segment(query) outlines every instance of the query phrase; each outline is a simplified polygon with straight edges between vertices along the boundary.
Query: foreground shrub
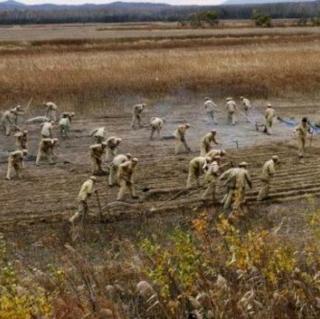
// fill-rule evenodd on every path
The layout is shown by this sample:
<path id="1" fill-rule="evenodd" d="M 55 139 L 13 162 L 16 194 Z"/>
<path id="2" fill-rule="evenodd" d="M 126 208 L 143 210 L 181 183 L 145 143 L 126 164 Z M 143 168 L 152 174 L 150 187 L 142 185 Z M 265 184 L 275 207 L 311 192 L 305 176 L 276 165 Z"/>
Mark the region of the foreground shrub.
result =
<path id="1" fill-rule="evenodd" d="M 169 234 L 153 233 L 149 238 L 143 238 L 137 246 L 125 240 L 115 250 L 107 248 L 105 261 L 97 264 L 86 259 L 81 253 L 81 245 L 76 249 L 66 244 L 63 264 L 58 267 L 50 264 L 44 272 L 28 267 L 33 271 L 27 271 L 16 262 L 10 264 L 3 239 L 1 243 L 0 308 L 0 318 L 10 319 L 17 318 L 124 318 L 178 318 L 319 318 L 320 312 L 320 210 L 314 209 L 307 221 L 308 234 L 302 242 L 286 236 L 286 232 L 282 231 L 283 222 L 270 228 L 249 225 L 244 221 L 239 220 L 231 224 L 229 220 L 222 216 L 213 219 L 206 212 L 193 220 L 190 227 L 177 228 Z"/>

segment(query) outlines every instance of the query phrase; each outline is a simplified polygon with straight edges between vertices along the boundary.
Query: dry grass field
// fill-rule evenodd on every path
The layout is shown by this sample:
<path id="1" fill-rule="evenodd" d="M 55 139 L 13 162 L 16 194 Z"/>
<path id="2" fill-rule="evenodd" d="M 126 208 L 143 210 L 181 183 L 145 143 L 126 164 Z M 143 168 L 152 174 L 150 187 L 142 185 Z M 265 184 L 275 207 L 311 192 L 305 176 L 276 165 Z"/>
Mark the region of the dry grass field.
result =
<path id="1" fill-rule="evenodd" d="M 320 251 L 320 215 L 319 208 L 320 141 L 316 135 L 309 141 L 305 161 L 299 162 L 291 128 L 275 121 L 272 137 L 262 134 L 239 113 L 239 123 L 234 127 L 226 124 L 225 97 L 247 95 L 253 102 L 252 120 L 263 121 L 264 104 L 270 100 L 275 106 L 277 115 L 299 119 L 303 116 L 318 120 L 320 88 L 320 28 L 276 27 L 269 29 L 257 29 L 242 21 L 227 24 L 224 28 L 208 30 L 178 29 L 175 24 L 59 25 L 0 28 L 0 111 L 17 103 L 24 105 L 32 98 L 32 102 L 19 124 L 29 131 L 29 155 L 22 180 L 4 181 L 8 152 L 14 149 L 14 137 L 0 136 L 0 319 L 28 319 L 33 318 L 56 319 L 115 319 L 258 318 L 296 319 L 320 317 Z M 92 128 L 106 126 L 108 136 L 114 135 L 123 138 L 120 153 L 130 152 L 139 159 L 136 175 L 137 191 L 141 199 L 115 203 L 118 187 L 108 188 L 106 176 L 98 176 L 98 185 L 103 221 L 98 218 L 99 206 L 94 195 L 90 200 L 90 212 L 87 225 L 75 242 L 71 240 L 71 229 L 67 219 L 77 210 L 76 198 L 81 184 L 91 173 L 88 150 L 93 141 L 89 134 Z M 227 165 L 248 161 L 254 187 L 247 192 L 248 210 L 231 221 L 222 213 L 221 204 L 201 200 L 202 189 L 185 190 L 189 161 L 199 154 L 199 139 L 212 128 L 217 128 L 220 147 L 227 149 Z M 69 139 L 60 139 L 56 165 L 43 164 L 36 168 L 34 161 L 40 137 L 39 124 L 25 124 L 22 120 L 44 113 L 42 101 L 54 100 L 61 111 L 72 110 L 76 112 Z M 274 154 L 280 155 L 281 163 L 271 184 L 270 198 L 264 204 L 256 201 L 260 180 L 261 166 Z M 187 137 L 193 153 L 174 156 L 174 141 L 170 138 L 177 125 L 189 121 L 192 125 Z M 143 115 L 144 129 L 130 130 L 132 104 L 139 101 L 147 101 L 147 107 Z M 202 108 L 203 96 L 212 96 L 221 109 L 218 115 L 219 126 L 213 126 Z M 166 118 L 162 139 L 149 140 L 148 122 L 153 115 Z M 144 280 L 152 285 L 145 294 L 140 293 L 137 284 Z M 217 196 L 221 200 L 225 190 L 223 183 L 218 183 Z M 53 135 L 60 137 L 56 127 Z"/>
<path id="2" fill-rule="evenodd" d="M 101 102 L 108 103 L 117 103 L 120 96 L 136 97 L 143 99 L 175 94 L 180 91 L 187 93 L 212 94 L 216 97 L 246 95 L 254 97 L 284 97 L 302 95 L 318 96 L 320 81 L 319 38 L 320 28 L 227 29 L 209 30 L 186 30 L 170 29 L 150 31 L 135 29 L 128 31 L 96 31 L 98 26 L 89 26 L 86 32 L 75 31 L 76 27 L 47 26 L 48 32 L 44 32 L 44 27 L 24 27 L 0 32 L 1 50 L 2 57 L 0 65 L 0 96 L 2 107 L 9 103 L 22 103 L 32 97 L 35 104 L 47 99 L 52 99 L 69 108 L 75 106 L 81 109 L 96 106 L 101 106 Z M 11 31 L 10 42 L 4 41 Z M 40 42 L 38 34 L 42 37 Z"/>

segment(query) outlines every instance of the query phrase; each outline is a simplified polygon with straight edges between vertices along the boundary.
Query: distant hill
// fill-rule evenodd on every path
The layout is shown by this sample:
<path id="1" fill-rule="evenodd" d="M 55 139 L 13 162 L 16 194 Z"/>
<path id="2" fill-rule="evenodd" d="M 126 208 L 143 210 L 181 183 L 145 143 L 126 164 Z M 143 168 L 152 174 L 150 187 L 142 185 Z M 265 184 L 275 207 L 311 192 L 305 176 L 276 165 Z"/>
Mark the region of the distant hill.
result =
<path id="1" fill-rule="evenodd" d="M 59 5 L 48 3 L 37 5 L 29 5 L 13 0 L 7 0 L 9 1 L 0 2 L 0 10 L 40 10 L 38 11 L 46 10 L 44 11 L 50 10 L 73 9 L 101 9 L 105 8 L 114 9 L 158 9 L 163 9 L 171 6 L 168 4 L 163 3 L 133 2 L 135 3 L 129 2 L 115 2 L 103 4 L 90 4 L 90 3 L 79 5 Z"/>
<path id="2" fill-rule="evenodd" d="M 131 22 L 149 22 L 156 21 L 173 22 L 190 20 L 190 17 L 196 13 L 207 11 L 215 11 L 220 19 L 251 19 L 253 10 L 257 9 L 274 18 L 305 18 L 318 16 L 320 11 L 320 1 L 304 0 L 297 2 L 293 0 L 283 3 L 287 0 L 227 0 L 223 5 L 217 6 L 194 6 L 183 5 L 177 6 L 164 3 L 154 3 L 142 2 L 138 3 L 128 2 L 116 2 L 105 4 L 62 5 L 47 4 L 35 5 L 28 5 L 12 0 L 0 2 L 0 25 L 21 24 L 75 23 L 93 23 L 100 22 L 104 23 Z"/>
<path id="3" fill-rule="evenodd" d="M 265 4 L 284 3 L 303 3 L 313 1 L 311 0 L 227 0 L 221 5 L 241 5 L 260 4 Z M 315 1 L 317 0 L 313 0 Z"/>
<path id="4" fill-rule="evenodd" d="M 0 5 L 0 10 L 8 10 L 23 9 L 27 7 L 25 4 L 12 0 L 7 0 L 9 1 L 1 2 Z"/>

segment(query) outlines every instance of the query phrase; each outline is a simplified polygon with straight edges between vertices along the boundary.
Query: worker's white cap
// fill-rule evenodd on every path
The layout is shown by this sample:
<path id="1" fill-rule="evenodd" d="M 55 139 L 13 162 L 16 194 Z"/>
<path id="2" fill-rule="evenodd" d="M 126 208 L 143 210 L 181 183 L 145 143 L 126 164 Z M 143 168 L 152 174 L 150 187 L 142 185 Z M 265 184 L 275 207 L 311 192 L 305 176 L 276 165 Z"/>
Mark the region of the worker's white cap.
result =
<path id="1" fill-rule="evenodd" d="M 185 127 L 189 128 L 191 126 L 189 125 L 191 124 L 187 123 L 186 122 Z"/>
<path id="2" fill-rule="evenodd" d="M 118 143 L 122 142 L 122 138 L 117 138 L 115 139 Z"/>
<path id="3" fill-rule="evenodd" d="M 269 103 L 268 102 L 267 107 L 272 107 L 272 105 L 273 104 Z"/>
<path id="4" fill-rule="evenodd" d="M 278 161 L 279 160 L 279 156 L 275 155 L 273 157 L 272 155 L 272 160 Z"/>
<path id="5" fill-rule="evenodd" d="M 211 130 L 210 132 L 214 134 L 218 133 L 217 132 L 216 130 Z"/>
<path id="6" fill-rule="evenodd" d="M 17 105 L 16 108 L 19 109 L 21 108 L 21 105 Z"/>
<path id="7" fill-rule="evenodd" d="M 216 160 L 220 160 L 221 158 L 221 156 L 220 155 L 216 155 L 211 159 Z"/>
<path id="8" fill-rule="evenodd" d="M 28 134 L 28 130 L 24 130 L 23 132 L 24 134 Z"/>
<path id="9" fill-rule="evenodd" d="M 23 149 L 23 151 L 22 149 L 23 155 L 27 155 L 28 154 L 28 150 L 27 149 Z"/>
<path id="10" fill-rule="evenodd" d="M 205 159 L 207 162 L 211 162 L 212 160 L 213 159 L 209 156 L 206 156 Z"/>
<path id="11" fill-rule="evenodd" d="M 96 176 L 92 176 L 94 175 L 90 176 L 89 180 L 90 178 L 92 181 L 96 181 L 97 180 Z"/>
<path id="12" fill-rule="evenodd" d="M 239 165 L 239 167 L 247 167 L 248 165 L 248 163 L 246 162 L 241 162 Z"/>
<path id="13" fill-rule="evenodd" d="M 102 142 L 101 145 L 105 147 L 107 146 L 107 143 L 106 142 Z"/>
<path id="14" fill-rule="evenodd" d="M 229 97 L 225 99 L 228 101 L 232 100 L 232 97 Z"/>
<path id="15" fill-rule="evenodd" d="M 128 159 L 131 159 L 132 158 L 132 154 L 131 153 L 127 153 L 126 155 Z"/>
<path id="16" fill-rule="evenodd" d="M 138 163 L 138 159 L 137 158 L 133 158 L 132 161 L 132 162 L 137 163 Z"/>
<path id="17" fill-rule="evenodd" d="M 54 138 L 51 140 L 55 143 L 59 141 L 58 138 Z"/>
<path id="18" fill-rule="evenodd" d="M 245 98 L 242 96 L 239 98 L 242 100 Z"/>

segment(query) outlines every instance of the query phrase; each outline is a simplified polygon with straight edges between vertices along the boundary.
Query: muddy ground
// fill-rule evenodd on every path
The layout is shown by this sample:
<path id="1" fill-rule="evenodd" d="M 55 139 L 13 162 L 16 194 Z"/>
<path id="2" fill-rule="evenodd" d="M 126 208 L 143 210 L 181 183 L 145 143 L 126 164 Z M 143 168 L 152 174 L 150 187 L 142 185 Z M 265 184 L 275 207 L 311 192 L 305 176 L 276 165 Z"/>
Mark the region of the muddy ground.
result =
<path id="1" fill-rule="evenodd" d="M 199 139 L 213 127 L 218 131 L 219 148 L 225 148 L 229 154 L 227 160 L 236 164 L 244 160 L 248 162 L 254 185 L 253 190 L 248 191 L 249 209 L 253 215 L 270 214 L 271 223 L 279 222 L 284 215 L 290 225 L 298 230 L 304 207 L 309 207 L 310 199 L 320 194 L 320 184 L 319 180 L 320 166 L 318 136 L 314 138 L 304 163 L 298 161 L 296 148 L 292 133 L 293 129 L 275 121 L 272 137 L 255 130 L 253 123 L 262 120 L 265 101 L 255 101 L 249 122 L 241 114 L 235 127 L 227 125 L 225 112 L 220 101 L 221 111 L 218 115 L 218 126 L 208 120 L 200 102 L 191 100 L 186 103 L 179 103 L 169 98 L 148 107 L 144 115 L 146 125 L 152 116 L 160 116 L 166 119 L 161 139 L 149 140 L 149 127 L 138 130 L 130 130 L 131 105 L 104 110 L 100 116 L 76 117 L 72 124 L 72 131 L 69 139 L 60 141 L 57 164 L 51 165 L 44 162 L 37 168 L 33 160 L 27 162 L 23 180 L 5 181 L 6 164 L 5 159 L 6 151 L 14 149 L 14 137 L 0 136 L 0 229 L 12 245 L 14 253 L 30 258 L 33 262 L 46 263 L 59 256 L 61 248 L 69 239 L 67 220 L 77 209 L 76 198 L 81 185 L 91 173 L 88 148 L 92 141 L 88 134 L 94 127 L 106 126 L 107 136 L 116 135 L 123 139 L 120 152 L 125 153 L 129 152 L 140 159 L 136 179 L 140 200 L 126 199 L 125 203 L 115 203 L 117 188 L 108 188 L 106 176 L 99 176 L 97 185 L 103 209 L 104 224 L 100 224 L 98 218 L 98 207 L 94 196 L 90 201 L 90 224 L 87 230 L 91 239 L 86 247 L 88 254 L 95 257 L 96 247 L 107 246 L 116 239 L 123 240 L 147 236 L 160 229 L 165 232 L 175 226 L 188 224 L 195 214 L 206 209 L 212 215 L 218 214 L 220 207 L 201 200 L 201 190 L 184 191 L 187 175 L 188 161 L 199 153 Z M 279 155 L 282 163 L 272 184 L 271 197 L 266 203 L 257 205 L 256 198 L 260 183 L 259 176 L 263 162 L 275 154 Z M 305 115 L 315 118 L 318 107 L 311 102 L 303 105 L 288 103 L 284 101 L 273 101 L 279 115 L 299 119 Z M 178 124 L 188 122 L 192 125 L 187 137 L 193 154 L 174 156 L 174 140 L 169 138 Z M 21 125 L 30 131 L 29 153 L 32 157 L 36 155 L 40 132 L 39 124 Z M 219 198 L 225 189 L 219 186 Z M 299 211 L 296 215 L 292 213 L 294 209 Z M 58 129 L 54 132 L 58 137 Z M 26 116 L 31 117 L 35 112 Z"/>

